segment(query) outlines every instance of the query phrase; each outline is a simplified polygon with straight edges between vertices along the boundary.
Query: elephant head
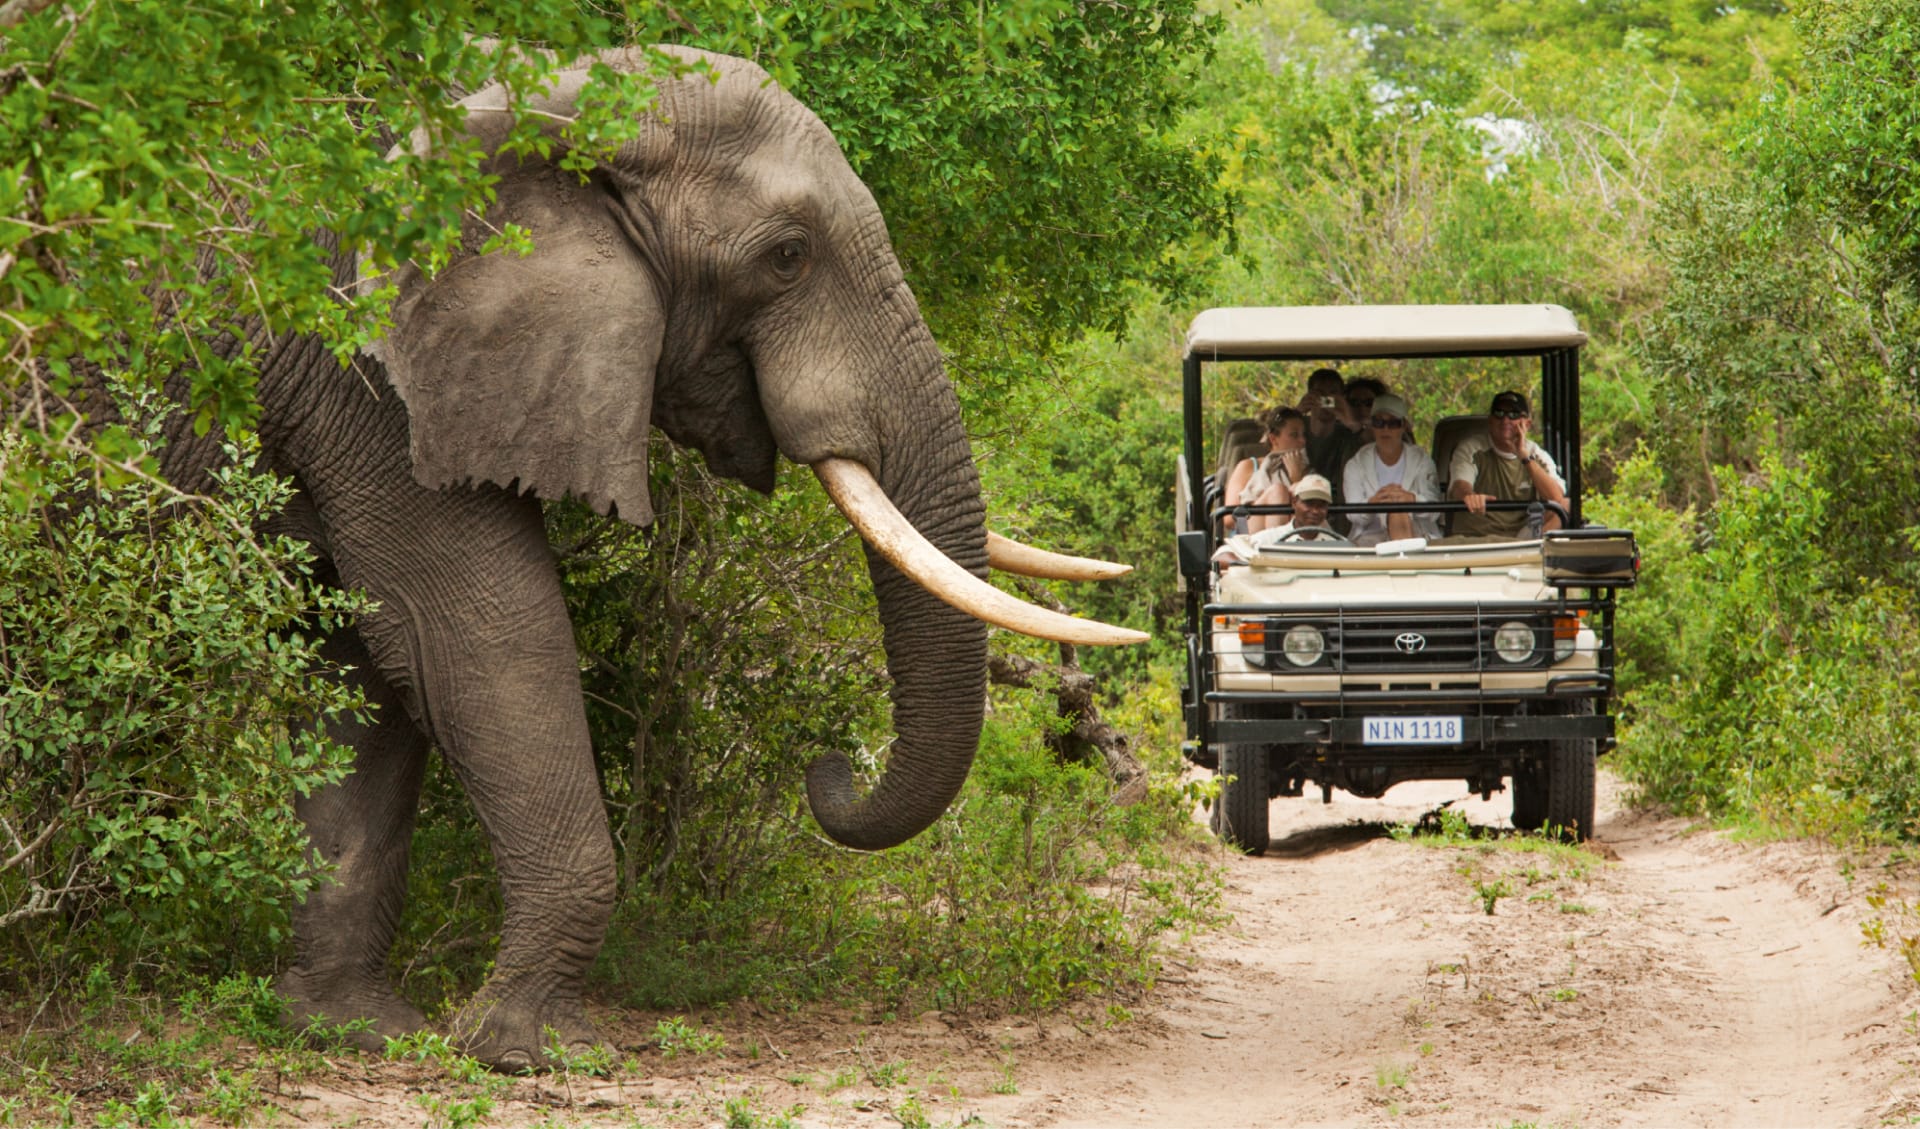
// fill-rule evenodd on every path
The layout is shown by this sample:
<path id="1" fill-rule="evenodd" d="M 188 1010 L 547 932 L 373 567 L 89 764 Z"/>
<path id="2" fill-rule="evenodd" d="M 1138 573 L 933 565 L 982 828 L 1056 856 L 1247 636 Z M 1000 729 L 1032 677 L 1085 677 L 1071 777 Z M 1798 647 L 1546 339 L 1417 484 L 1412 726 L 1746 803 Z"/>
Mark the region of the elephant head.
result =
<path id="1" fill-rule="evenodd" d="M 1019 604 L 984 582 L 990 550 L 976 474 L 955 394 L 893 252 L 879 208 L 824 124 L 750 62 L 672 48 L 703 71 L 657 78 L 661 97 L 636 138 L 581 176 L 558 163 L 591 59 L 561 71 L 551 92 L 530 105 L 554 151 L 524 158 L 499 149 L 512 123 L 503 93 L 491 88 L 466 99 L 468 127 L 498 180 L 495 204 L 468 222 L 459 253 L 433 276 L 405 265 L 382 359 L 408 408 L 414 476 L 430 488 L 484 481 L 553 498 L 569 493 L 632 523 L 651 521 L 646 444 L 650 425 L 702 452 L 710 467 L 765 492 L 773 487 L 776 453 L 812 466 L 863 534 L 883 627 L 897 734 L 885 774 L 869 795 L 857 797 L 845 758 L 827 757 L 808 770 L 808 795 L 819 824 L 840 843 L 872 850 L 907 840 L 940 816 L 966 779 L 982 722 L 988 619 L 1033 633 L 1090 642 L 1128 642 L 1145 637 Z M 1080 576 L 1102 571 L 1092 562 L 1032 561 L 994 540 L 1013 571 Z M 480 252 L 486 238 L 511 223 L 531 232 L 532 253 Z M 657 67 L 658 55 L 631 49 L 600 54 L 596 60 L 629 73 Z"/>

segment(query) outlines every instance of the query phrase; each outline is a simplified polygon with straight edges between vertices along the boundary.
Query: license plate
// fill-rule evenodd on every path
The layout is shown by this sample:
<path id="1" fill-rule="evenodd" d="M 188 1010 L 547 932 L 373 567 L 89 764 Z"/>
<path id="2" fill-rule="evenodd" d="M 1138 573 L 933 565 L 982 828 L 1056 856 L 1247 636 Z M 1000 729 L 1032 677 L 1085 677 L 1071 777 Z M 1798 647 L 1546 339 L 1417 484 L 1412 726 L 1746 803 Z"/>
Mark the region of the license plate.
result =
<path id="1" fill-rule="evenodd" d="M 1363 745 L 1453 745 L 1462 743 L 1462 719 L 1458 716 L 1407 716 L 1403 717 L 1370 717 L 1363 720 Z"/>

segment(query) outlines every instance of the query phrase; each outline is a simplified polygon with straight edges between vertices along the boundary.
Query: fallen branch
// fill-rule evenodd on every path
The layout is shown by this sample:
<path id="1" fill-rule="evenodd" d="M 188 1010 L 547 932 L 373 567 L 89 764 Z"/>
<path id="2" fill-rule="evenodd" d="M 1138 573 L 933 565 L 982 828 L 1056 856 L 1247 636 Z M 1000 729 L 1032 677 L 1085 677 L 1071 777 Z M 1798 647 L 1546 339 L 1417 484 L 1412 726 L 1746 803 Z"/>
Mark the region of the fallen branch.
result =
<path id="1" fill-rule="evenodd" d="M 1098 687 L 1094 678 L 1071 661 L 1054 665 L 1019 656 L 996 655 L 989 658 L 989 679 L 993 684 L 1032 689 L 1039 683 L 1048 685 L 1054 694 L 1060 716 L 1070 724 L 1066 731 L 1049 737 L 1048 742 L 1061 760 L 1074 763 L 1099 763 L 1114 786 L 1116 803 L 1131 804 L 1145 797 L 1146 769 L 1131 751 L 1128 736 L 1101 720 L 1095 699 Z"/>

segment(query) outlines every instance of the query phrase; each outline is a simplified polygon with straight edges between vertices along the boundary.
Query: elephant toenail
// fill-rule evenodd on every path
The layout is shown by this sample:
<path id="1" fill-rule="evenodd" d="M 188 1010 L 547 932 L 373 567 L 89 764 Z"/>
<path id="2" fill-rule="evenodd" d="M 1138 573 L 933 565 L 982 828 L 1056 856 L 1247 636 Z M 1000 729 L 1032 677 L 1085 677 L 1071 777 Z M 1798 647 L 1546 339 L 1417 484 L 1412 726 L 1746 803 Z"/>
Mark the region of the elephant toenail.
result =
<path id="1" fill-rule="evenodd" d="M 496 1061 L 495 1068 L 501 1072 L 518 1073 L 530 1072 L 533 1068 L 533 1059 L 529 1054 L 523 1051 L 515 1050 L 504 1054 Z"/>

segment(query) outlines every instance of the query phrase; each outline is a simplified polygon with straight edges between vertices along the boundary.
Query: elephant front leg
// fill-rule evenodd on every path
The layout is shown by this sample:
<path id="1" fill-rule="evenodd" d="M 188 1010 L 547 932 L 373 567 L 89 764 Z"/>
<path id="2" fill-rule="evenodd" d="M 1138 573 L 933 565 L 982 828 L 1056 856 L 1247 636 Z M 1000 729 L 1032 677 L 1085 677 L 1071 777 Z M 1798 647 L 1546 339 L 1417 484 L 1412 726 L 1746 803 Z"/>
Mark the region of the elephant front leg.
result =
<path id="1" fill-rule="evenodd" d="M 564 1047 L 597 1047 L 599 1038 L 583 1007 L 584 982 L 611 919 L 615 892 L 614 856 L 593 758 L 573 635 L 537 502 L 490 488 L 437 493 L 421 490 L 397 473 L 380 483 L 392 496 L 372 495 L 384 505 L 341 509 L 330 525 L 331 545 L 343 584 L 364 589 L 379 605 L 361 618 L 359 629 L 382 675 L 400 691 L 465 789 L 489 840 L 503 892 L 504 920 L 492 974 L 453 1020 L 453 1033 L 465 1051 L 505 1071 L 542 1067 L 553 1037 Z"/>
<path id="2" fill-rule="evenodd" d="M 600 1038 L 582 1006 L 586 975 L 602 944 L 615 899 L 615 862 L 591 752 L 571 633 L 561 618 L 552 647 L 542 649 L 523 636 L 514 656 L 488 671 L 464 671 L 442 743 L 489 836 L 503 888 L 504 922 L 492 976 L 454 1018 L 453 1033 L 468 1053 L 499 1070 L 544 1069 L 550 1045 L 576 1051 L 600 1045 Z"/>
<path id="3" fill-rule="evenodd" d="M 322 652 L 330 663 L 353 668 L 349 675 L 375 708 L 370 723 L 344 718 L 329 729 L 332 738 L 356 751 L 352 771 L 344 780 L 296 801 L 296 810 L 306 827 L 313 852 L 333 868 L 293 911 L 296 959 L 275 987 L 289 1001 L 285 1021 L 295 1029 L 366 1022 L 346 1037 L 349 1044 L 375 1053 L 384 1049 L 385 1040 L 415 1031 L 425 1025 L 423 1015 L 394 991 L 387 976 L 387 960 L 405 901 L 409 848 L 428 751 L 427 740 L 409 718 L 392 689 L 373 672 L 375 665 L 352 629 L 342 629 L 327 640 Z"/>

